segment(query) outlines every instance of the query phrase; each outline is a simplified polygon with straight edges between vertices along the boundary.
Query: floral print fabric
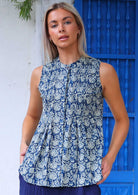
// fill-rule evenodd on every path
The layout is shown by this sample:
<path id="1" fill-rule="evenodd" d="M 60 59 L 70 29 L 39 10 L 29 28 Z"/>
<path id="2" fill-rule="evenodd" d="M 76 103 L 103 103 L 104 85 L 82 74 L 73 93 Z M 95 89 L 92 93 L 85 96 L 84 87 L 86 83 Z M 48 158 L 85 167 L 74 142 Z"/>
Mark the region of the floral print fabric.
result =
<path id="1" fill-rule="evenodd" d="M 39 89 L 43 102 L 43 109 L 41 117 L 22 164 L 19 169 L 20 174 L 22 175 L 25 181 L 36 185 L 43 186 L 57 187 L 62 186 L 75 187 L 95 184 L 102 179 L 101 166 L 103 151 L 103 129 L 102 125 L 103 121 L 103 102 L 102 89 L 99 72 L 100 65 L 100 61 L 96 59 L 87 57 L 82 57 L 72 64 L 66 65 L 60 62 L 59 58 L 54 59 L 53 61 L 43 66 L 42 73 L 39 85 Z"/>

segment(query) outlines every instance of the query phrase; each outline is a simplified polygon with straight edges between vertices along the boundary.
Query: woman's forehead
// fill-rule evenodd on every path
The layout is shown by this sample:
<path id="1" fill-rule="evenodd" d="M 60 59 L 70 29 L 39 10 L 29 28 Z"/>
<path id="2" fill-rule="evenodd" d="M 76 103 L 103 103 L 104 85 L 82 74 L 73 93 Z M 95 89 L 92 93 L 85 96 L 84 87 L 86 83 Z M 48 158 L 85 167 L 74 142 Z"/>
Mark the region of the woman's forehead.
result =
<path id="1" fill-rule="evenodd" d="M 48 19 L 48 23 L 54 20 L 55 21 L 68 19 L 66 18 L 74 18 L 73 14 L 70 12 L 64 9 L 60 8 L 59 8 L 55 10 L 53 10 L 49 13 L 48 17 L 47 21 Z"/>

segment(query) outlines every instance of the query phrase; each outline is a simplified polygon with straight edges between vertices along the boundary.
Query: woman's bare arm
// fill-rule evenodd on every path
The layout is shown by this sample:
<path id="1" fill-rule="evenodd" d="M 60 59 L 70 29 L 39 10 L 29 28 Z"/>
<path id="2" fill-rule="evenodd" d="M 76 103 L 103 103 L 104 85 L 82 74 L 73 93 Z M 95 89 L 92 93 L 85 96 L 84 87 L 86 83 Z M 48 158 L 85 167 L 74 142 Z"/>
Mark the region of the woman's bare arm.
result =
<path id="1" fill-rule="evenodd" d="M 33 135 L 37 126 L 41 115 L 42 109 L 42 101 L 38 87 L 40 80 L 42 70 L 42 66 L 33 70 L 31 78 L 30 87 L 30 99 L 28 108 L 27 113 L 23 122 L 22 132 L 22 136 L 20 150 L 20 164 L 22 164 L 24 157 L 29 145 Z"/>
<path id="2" fill-rule="evenodd" d="M 104 181 L 105 181 L 108 176 L 109 175 L 112 168 L 113 163 L 122 145 L 126 138 L 128 132 L 129 126 L 129 121 L 127 113 L 122 96 L 120 90 L 120 88 L 118 78 L 116 72 L 112 66 L 106 63 L 101 63 L 100 72 L 101 81 L 103 89 L 103 95 L 106 101 L 110 108 L 115 120 L 115 124 L 114 127 L 111 141 L 110 146 L 108 152 L 102 161 L 102 168 L 103 180 L 98 183 L 99 184 L 100 184 Z"/>

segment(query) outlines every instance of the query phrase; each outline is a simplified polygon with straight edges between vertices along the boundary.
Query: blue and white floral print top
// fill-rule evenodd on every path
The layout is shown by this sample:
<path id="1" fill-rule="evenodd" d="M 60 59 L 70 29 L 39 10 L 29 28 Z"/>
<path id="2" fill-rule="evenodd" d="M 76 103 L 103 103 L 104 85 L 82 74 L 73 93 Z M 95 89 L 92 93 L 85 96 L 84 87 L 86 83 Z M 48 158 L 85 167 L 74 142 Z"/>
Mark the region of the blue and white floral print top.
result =
<path id="1" fill-rule="evenodd" d="M 70 65 L 66 65 L 60 62 L 59 58 L 57 58 L 51 62 L 43 66 L 42 73 L 39 85 L 39 89 L 43 102 L 43 109 L 41 117 L 22 164 L 19 169 L 20 174 L 21 174 L 26 182 L 42 186 L 58 187 L 62 186 L 73 187 L 89 185 L 95 184 L 102 179 L 101 166 L 103 151 L 103 129 L 102 125 L 103 121 L 103 105 L 102 86 L 101 86 L 99 70 L 100 66 L 100 61 L 94 58 L 88 57 L 81 57 L 80 59 Z"/>

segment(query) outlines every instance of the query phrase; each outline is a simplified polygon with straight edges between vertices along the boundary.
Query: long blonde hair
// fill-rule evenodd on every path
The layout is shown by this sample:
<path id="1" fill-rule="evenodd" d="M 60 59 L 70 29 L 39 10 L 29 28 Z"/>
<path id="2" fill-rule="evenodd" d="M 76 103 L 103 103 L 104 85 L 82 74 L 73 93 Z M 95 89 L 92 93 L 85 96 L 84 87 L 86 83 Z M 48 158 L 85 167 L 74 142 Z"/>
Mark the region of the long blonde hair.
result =
<path id="1" fill-rule="evenodd" d="M 51 6 L 46 12 L 44 17 L 43 30 L 43 35 L 44 49 L 44 53 L 45 61 L 49 61 L 48 58 L 51 61 L 59 55 L 58 52 L 56 45 L 51 41 L 49 39 L 48 25 L 47 22 L 49 13 L 54 10 L 61 8 L 67 11 L 68 11 L 74 15 L 75 19 L 77 24 L 80 29 L 80 35 L 78 37 L 78 48 L 80 56 L 84 56 L 88 57 L 89 56 L 85 53 L 86 47 L 86 39 L 84 25 L 82 20 L 77 10 L 70 4 L 63 2 L 59 2 L 61 3 L 56 3 Z"/>

